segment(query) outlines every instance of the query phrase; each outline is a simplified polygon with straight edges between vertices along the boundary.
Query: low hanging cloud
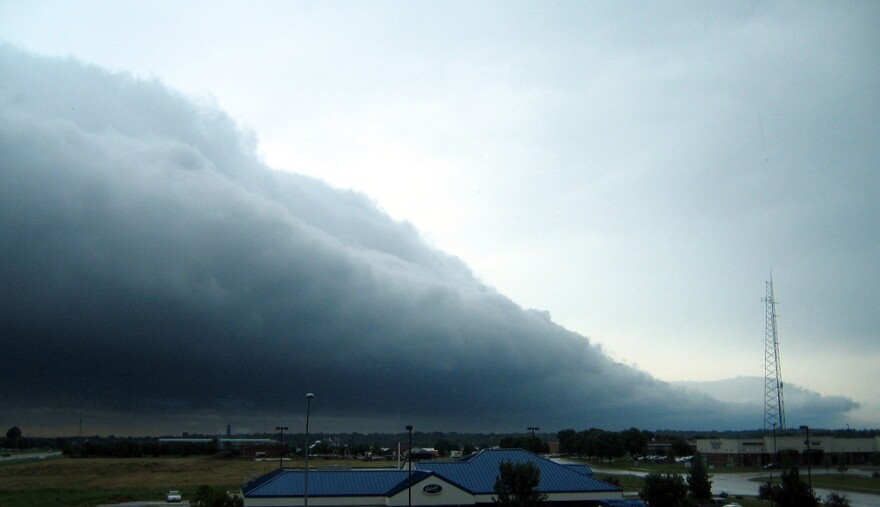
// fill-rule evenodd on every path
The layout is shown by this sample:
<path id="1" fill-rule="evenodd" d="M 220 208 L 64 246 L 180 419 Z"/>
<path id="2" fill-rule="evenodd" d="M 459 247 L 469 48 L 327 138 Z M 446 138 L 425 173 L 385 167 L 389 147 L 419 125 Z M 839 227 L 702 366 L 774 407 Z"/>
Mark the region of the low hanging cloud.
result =
<path id="1" fill-rule="evenodd" d="M 825 396 L 791 383 L 785 383 L 782 390 L 785 418 L 789 427 L 796 427 L 802 424 L 807 424 L 812 427 L 827 428 L 842 427 L 840 415 L 858 410 L 861 404 L 843 396 Z M 753 413 L 763 413 L 765 382 L 764 377 L 744 376 L 715 381 L 680 381 L 673 384 L 687 389 L 692 392 L 706 394 L 714 398 L 747 407 Z"/>
<path id="2" fill-rule="evenodd" d="M 73 60 L 43 58 L 0 46 L 0 342 L 6 359 L 0 373 L 0 411 L 13 423 L 48 429 L 70 423 L 84 412 L 124 431 L 147 433 L 214 430 L 232 421 L 259 431 L 302 416 L 305 392 L 317 393 L 314 416 L 327 431 L 399 430 L 407 423 L 426 429 L 500 431 L 540 427 L 752 428 L 762 419 L 748 405 L 727 403 L 676 388 L 611 359 L 586 338 L 555 325 L 544 313 L 526 310 L 479 281 L 459 259 L 427 246 L 410 224 L 393 221 L 363 194 L 335 189 L 315 179 L 266 167 L 255 154 L 255 141 L 220 110 L 173 92 L 159 83 L 108 72 Z"/>

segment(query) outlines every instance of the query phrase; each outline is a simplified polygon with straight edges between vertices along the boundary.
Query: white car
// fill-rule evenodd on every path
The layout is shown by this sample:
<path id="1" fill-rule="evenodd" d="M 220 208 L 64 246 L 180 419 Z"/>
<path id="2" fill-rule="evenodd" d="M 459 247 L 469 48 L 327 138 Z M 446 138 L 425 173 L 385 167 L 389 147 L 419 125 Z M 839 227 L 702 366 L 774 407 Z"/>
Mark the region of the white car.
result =
<path id="1" fill-rule="evenodd" d="M 726 504 L 722 507 L 742 507 L 740 504 L 736 503 L 728 503 L 730 504 Z"/>
<path id="2" fill-rule="evenodd" d="M 170 502 L 168 503 L 175 502 L 180 502 L 182 501 L 182 497 L 179 491 L 175 490 L 170 490 L 172 491 L 169 491 L 166 497 L 166 502 Z"/>

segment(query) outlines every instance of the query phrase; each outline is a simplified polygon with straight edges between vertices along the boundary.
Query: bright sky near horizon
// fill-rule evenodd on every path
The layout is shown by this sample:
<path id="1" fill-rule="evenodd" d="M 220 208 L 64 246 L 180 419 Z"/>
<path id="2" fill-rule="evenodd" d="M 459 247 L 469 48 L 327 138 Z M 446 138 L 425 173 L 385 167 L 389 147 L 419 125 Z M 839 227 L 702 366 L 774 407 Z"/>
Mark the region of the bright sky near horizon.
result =
<path id="1" fill-rule="evenodd" d="M 554 322 L 590 338 L 614 358 L 664 380 L 710 380 L 763 375 L 764 289 L 772 268 L 778 306 L 783 379 L 822 394 L 847 396 L 862 404 L 853 425 L 880 426 L 880 312 L 880 220 L 880 93 L 880 4 L 868 2 L 807 3 L 603 2 L 0 2 L 0 40 L 39 55 L 64 56 L 159 81 L 190 96 L 215 103 L 250 132 L 269 166 L 304 174 L 366 194 L 395 219 L 412 223 L 430 243 L 463 260 L 480 279 L 522 306 L 549 312 Z"/>

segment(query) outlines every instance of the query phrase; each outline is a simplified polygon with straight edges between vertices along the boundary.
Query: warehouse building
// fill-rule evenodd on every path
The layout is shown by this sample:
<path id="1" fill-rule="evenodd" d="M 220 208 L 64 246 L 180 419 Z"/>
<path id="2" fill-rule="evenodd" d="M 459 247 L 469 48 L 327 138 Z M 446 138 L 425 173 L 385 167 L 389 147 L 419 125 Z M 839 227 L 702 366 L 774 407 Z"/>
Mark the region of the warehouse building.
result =
<path id="1" fill-rule="evenodd" d="M 503 461 L 535 463 L 541 474 L 539 491 L 547 496 L 548 504 L 569 507 L 592 507 L 604 500 L 621 500 L 622 492 L 619 487 L 596 479 L 588 466 L 561 464 L 525 451 L 516 449 L 487 449 L 457 461 L 436 461 L 412 463 L 411 471 L 408 465 L 401 469 L 309 470 L 308 474 L 302 469 L 280 469 L 253 480 L 242 488 L 245 507 L 312 506 L 316 507 L 411 506 L 488 506 L 494 503 L 494 485 Z"/>
<path id="2" fill-rule="evenodd" d="M 842 465 L 860 465 L 877 461 L 880 453 L 880 437 L 856 438 L 842 438 L 811 435 L 808 443 L 805 435 L 796 435 L 776 436 L 767 436 L 749 439 L 697 439 L 696 444 L 697 449 L 707 465 L 715 467 L 750 467 L 767 466 L 772 464 L 821 465 L 835 466 Z"/>

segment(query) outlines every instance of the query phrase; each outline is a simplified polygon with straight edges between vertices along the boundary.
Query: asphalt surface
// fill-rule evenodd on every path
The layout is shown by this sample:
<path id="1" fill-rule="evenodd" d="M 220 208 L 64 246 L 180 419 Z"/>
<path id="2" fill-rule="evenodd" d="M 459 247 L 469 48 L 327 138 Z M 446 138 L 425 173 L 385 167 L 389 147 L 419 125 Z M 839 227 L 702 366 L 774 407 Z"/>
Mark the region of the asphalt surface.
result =
<path id="1" fill-rule="evenodd" d="M 190 502 L 185 500 L 179 503 L 168 503 L 164 501 L 148 501 L 130 502 L 114 504 L 101 504 L 96 507 L 138 507 L 161 506 L 177 506 L 190 507 Z"/>
<path id="2" fill-rule="evenodd" d="M 25 452 L 19 453 L 18 452 L 12 453 L 8 456 L 0 456 L 0 461 L 26 460 L 31 459 L 44 459 L 54 457 L 59 457 L 63 455 L 59 450 L 54 452 L 45 452 L 29 453 Z"/>
<path id="3" fill-rule="evenodd" d="M 712 491 L 714 495 L 720 495 L 726 493 L 731 496 L 757 496 L 760 483 L 749 480 L 766 475 L 766 473 L 761 474 L 755 473 L 718 473 L 710 471 L 712 484 Z M 851 507 L 880 507 L 880 495 L 867 494 L 842 491 L 838 493 L 845 494 L 850 501 Z M 594 472 L 611 475 L 625 475 L 646 476 L 648 472 L 636 472 L 597 468 L 593 467 Z M 823 500 L 833 490 L 820 489 L 816 488 L 815 493 Z M 857 469 L 846 472 L 855 475 L 865 474 Z"/>

